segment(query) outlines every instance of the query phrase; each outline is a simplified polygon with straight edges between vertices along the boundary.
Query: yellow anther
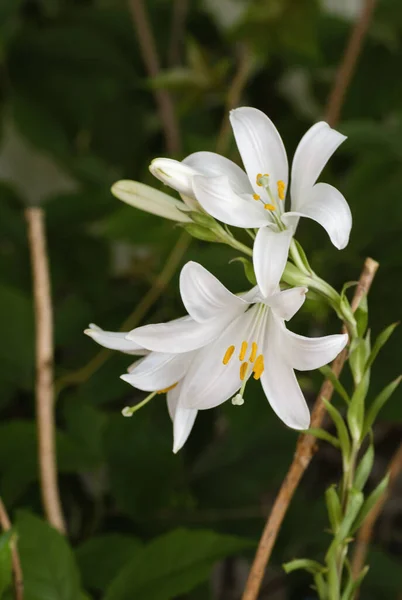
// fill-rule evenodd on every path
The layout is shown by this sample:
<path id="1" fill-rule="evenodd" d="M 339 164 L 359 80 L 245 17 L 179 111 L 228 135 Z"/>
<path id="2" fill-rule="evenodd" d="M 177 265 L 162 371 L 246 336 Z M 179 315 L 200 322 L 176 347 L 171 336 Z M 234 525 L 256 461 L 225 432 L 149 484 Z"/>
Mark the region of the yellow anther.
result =
<path id="1" fill-rule="evenodd" d="M 258 347 L 256 342 L 252 342 L 252 346 L 251 353 L 249 358 L 250 362 L 254 362 L 256 358 L 257 354 Z"/>
<path id="2" fill-rule="evenodd" d="M 268 204 L 264 204 L 264 209 L 271 211 L 274 211 L 275 210 L 275 206 L 273 204 L 267 203 Z"/>
<path id="3" fill-rule="evenodd" d="M 245 362 L 241 364 L 240 369 L 240 378 L 242 382 L 245 378 L 248 370 L 249 364 L 248 362 Z"/>
<path id="4" fill-rule="evenodd" d="M 253 199 L 258 201 L 259 200 L 261 199 L 260 195 L 257 194 L 253 194 Z"/>
<path id="5" fill-rule="evenodd" d="M 264 358 L 262 354 L 260 354 L 257 358 L 254 365 L 253 369 L 254 375 L 254 379 L 258 380 L 261 376 L 265 368 L 264 363 Z"/>
<path id="6" fill-rule="evenodd" d="M 232 345 L 228 347 L 223 358 L 223 364 L 226 365 L 228 364 L 234 352 L 236 346 Z"/>
<path id="7" fill-rule="evenodd" d="M 248 345 L 247 341 L 243 341 L 241 345 L 241 347 L 239 355 L 239 360 L 242 361 L 246 358 L 245 357 L 247 350 Z"/>
<path id="8" fill-rule="evenodd" d="M 166 393 L 171 390 L 175 388 L 178 384 L 178 382 L 177 382 L 172 385 L 168 387 L 157 391 L 157 394 L 162 394 Z"/>
<path id="9" fill-rule="evenodd" d="M 258 175 L 257 173 L 256 179 L 256 183 L 258 186 L 262 187 L 262 183 L 260 182 L 260 178 L 261 179 L 263 175 L 260 172 Z"/>
<path id="10" fill-rule="evenodd" d="M 281 200 L 284 200 L 285 198 L 285 186 L 286 188 L 284 181 L 280 180 L 277 183 L 278 195 Z"/>

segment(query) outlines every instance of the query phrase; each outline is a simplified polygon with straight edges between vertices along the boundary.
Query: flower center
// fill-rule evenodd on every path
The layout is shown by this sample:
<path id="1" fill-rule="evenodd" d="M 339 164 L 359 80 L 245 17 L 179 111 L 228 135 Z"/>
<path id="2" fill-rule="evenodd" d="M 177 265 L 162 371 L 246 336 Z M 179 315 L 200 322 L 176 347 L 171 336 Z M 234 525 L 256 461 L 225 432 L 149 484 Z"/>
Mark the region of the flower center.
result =
<path id="1" fill-rule="evenodd" d="M 277 199 L 272 192 L 271 187 L 270 177 L 268 173 L 264 174 L 260 173 L 256 175 L 256 183 L 259 187 L 263 187 L 266 191 L 269 197 L 271 202 L 265 203 L 261 198 L 260 194 L 253 194 L 253 197 L 255 200 L 263 202 L 265 210 L 274 211 L 278 208 L 281 213 L 282 209 L 277 201 L 278 199 L 282 201 L 285 199 L 285 192 L 286 186 L 283 180 L 278 180 L 276 183 L 277 191 Z"/>
<path id="2" fill-rule="evenodd" d="M 258 345 L 256 341 L 252 341 L 251 346 L 245 339 L 241 344 L 239 351 L 238 358 L 240 362 L 239 372 L 239 376 L 241 383 L 241 387 L 239 392 L 232 400 L 233 405 L 240 405 L 244 403 L 243 397 L 248 377 L 247 377 L 252 371 L 254 379 L 259 380 L 265 368 L 264 363 L 264 357 L 262 353 L 258 354 Z M 227 348 L 222 361 L 225 366 L 228 365 L 233 356 L 235 351 L 235 345 L 231 345 Z"/>

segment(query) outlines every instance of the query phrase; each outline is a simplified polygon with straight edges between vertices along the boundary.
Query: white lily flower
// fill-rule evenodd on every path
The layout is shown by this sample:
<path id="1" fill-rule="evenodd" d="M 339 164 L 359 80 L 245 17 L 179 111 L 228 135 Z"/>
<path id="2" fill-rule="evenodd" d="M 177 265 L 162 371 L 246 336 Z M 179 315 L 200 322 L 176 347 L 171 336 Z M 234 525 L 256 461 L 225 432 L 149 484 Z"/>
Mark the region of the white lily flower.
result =
<path id="1" fill-rule="evenodd" d="M 197 263 L 189 262 L 183 267 L 180 277 L 180 293 L 189 316 L 170 322 L 136 328 L 127 335 L 127 339 L 154 352 L 165 353 L 175 353 L 178 363 L 183 359 L 182 367 L 186 371 L 178 393 L 178 405 L 192 409 L 207 409 L 217 406 L 232 397 L 233 404 L 243 404 L 246 382 L 253 375 L 256 380 L 260 379 L 266 396 L 276 414 L 290 427 L 301 430 L 308 428 L 310 420 L 309 411 L 293 370 L 310 370 L 318 368 L 334 359 L 347 343 L 348 335 L 333 335 L 316 338 L 303 337 L 287 330 L 284 322 L 290 319 L 300 308 L 305 300 L 306 288 L 294 288 L 279 292 L 279 283 L 282 272 L 280 264 L 269 255 L 260 264 L 266 283 L 264 291 L 257 286 L 248 292 L 239 296 L 234 295 L 210 273 Z M 275 233 L 264 227 L 265 235 L 286 236 L 287 232 Z"/>
<path id="2" fill-rule="evenodd" d="M 172 220 L 178 222 L 192 222 L 191 218 L 185 213 L 189 210 L 188 206 L 183 202 L 145 184 L 139 182 L 128 180 L 120 180 L 115 183 L 111 189 L 112 194 L 119 199 L 132 206 L 141 210 Z"/>
<path id="3" fill-rule="evenodd" d="M 109 349 L 118 350 L 128 354 L 147 355 L 129 367 L 128 372 L 120 378 L 142 391 L 152 392 L 140 404 L 131 408 L 127 407 L 122 411 L 124 416 L 131 416 L 136 409 L 149 401 L 157 394 L 167 394 L 167 401 L 168 411 L 173 423 L 173 452 L 178 452 L 186 441 L 193 427 L 198 410 L 185 407 L 178 402 L 183 380 L 190 364 L 196 353 L 192 352 L 178 355 L 167 353 L 150 352 L 131 340 L 126 339 L 127 333 L 106 331 L 91 323 L 89 327 L 84 332 L 102 346 Z"/>

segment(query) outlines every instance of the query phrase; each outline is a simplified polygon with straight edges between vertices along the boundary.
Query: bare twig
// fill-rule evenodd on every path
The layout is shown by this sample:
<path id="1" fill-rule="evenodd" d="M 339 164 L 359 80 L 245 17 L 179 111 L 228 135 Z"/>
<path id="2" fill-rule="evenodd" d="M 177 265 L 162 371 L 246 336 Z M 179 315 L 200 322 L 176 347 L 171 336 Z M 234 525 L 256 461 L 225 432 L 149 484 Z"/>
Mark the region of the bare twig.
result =
<path id="1" fill-rule="evenodd" d="M 218 136 L 216 144 L 216 153 L 224 154 L 227 148 L 230 132 L 229 111 L 237 106 L 244 88 L 247 83 L 252 64 L 251 56 L 248 47 L 244 45 L 240 48 L 238 64 L 238 67 L 227 94 L 225 106 L 225 113 Z"/>
<path id="2" fill-rule="evenodd" d="M 395 483 L 402 470 L 402 443 L 393 456 L 388 466 L 389 482 L 387 490 L 381 497 L 368 515 L 358 533 L 356 540 L 352 562 L 352 572 L 356 578 L 360 573 L 363 567 L 372 537 L 375 524 L 382 511 L 385 504 L 392 492 Z"/>
<path id="3" fill-rule="evenodd" d="M 258 596 L 266 567 L 270 557 L 282 523 L 296 489 L 316 450 L 316 438 L 308 434 L 302 434 L 299 438 L 296 449 L 295 456 L 276 498 L 261 537 L 254 561 L 251 568 L 249 576 L 243 596 L 243 600 L 255 600 Z M 352 302 L 353 312 L 357 309 L 362 298 L 368 292 L 379 265 L 376 261 L 367 257 Z M 311 427 L 320 427 L 325 413 L 323 398 L 330 402 L 334 389 L 330 380 L 325 380 L 318 395 L 312 412 Z M 332 369 L 335 375 L 339 377 L 347 357 L 347 349 L 344 349 L 333 362 Z"/>
<path id="4" fill-rule="evenodd" d="M 328 101 L 324 119 L 332 126 L 338 122 L 345 95 L 353 76 L 366 34 L 370 25 L 374 9 L 376 4 L 376 0 L 365 0 L 363 9 L 353 29 L 336 75 L 335 82 Z"/>
<path id="5" fill-rule="evenodd" d="M 156 77 L 160 71 L 160 65 L 154 38 L 144 4 L 142 0 L 128 0 L 128 4 L 137 35 L 141 53 L 145 66 L 150 77 Z M 169 92 L 163 89 L 155 89 L 154 94 L 164 131 L 167 149 L 170 154 L 179 154 L 181 145 L 179 129 L 172 100 Z"/>
<path id="6" fill-rule="evenodd" d="M 169 47 L 168 54 L 168 62 L 170 66 L 174 66 L 180 63 L 180 48 L 182 41 L 188 8 L 188 0 L 174 0 L 173 5 L 171 26 Z"/>
<path id="7" fill-rule="evenodd" d="M 58 488 L 55 439 L 54 404 L 53 359 L 53 322 L 50 284 L 43 211 L 39 208 L 28 208 L 25 212 L 28 228 L 28 235 L 33 275 L 33 285 L 35 309 L 36 337 L 36 401 L 40 482 L 41 491 L 45 514 L 49 522 L 61 532 L 65 534 L 65 525 Z"/>
<path id="8" fill-rule="evenodd" d="M 11 552 L 13 575 L 14 594 L 15 600 L 23 600 L 24 593 L 23 576 L 16 539 L 12 539 L 11 544 Z M 5 532 L 9 531 L 12 527 L 11 522 L 4 504 L 0 496 L 0 523 L 3 530 Z"/>

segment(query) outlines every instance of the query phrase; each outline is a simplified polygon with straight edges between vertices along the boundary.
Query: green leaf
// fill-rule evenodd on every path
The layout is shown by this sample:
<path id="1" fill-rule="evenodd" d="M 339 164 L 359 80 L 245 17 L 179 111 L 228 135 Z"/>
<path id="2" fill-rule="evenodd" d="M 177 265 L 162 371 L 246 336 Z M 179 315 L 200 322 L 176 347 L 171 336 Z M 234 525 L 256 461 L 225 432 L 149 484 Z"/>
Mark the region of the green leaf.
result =
<path id="1" fill-rule="evenodd" d="M 359 337 L 363 338 L 367 328 L 368 320 L 368 309 L 367 296 L 368 295 L 364 294 L 361 300 L 357 309 L 354 314 L 356 320 L 357 328 L 357 333 Z"/>
<path id="2" fill-rule="evenodd" d="M 310 428 L 305 431 L 305 433 L 306 433 L 314 436 L 319 439 L 326 441 L 331 444 L 336 448 L 340 448 L 340 444 L 337 438 L 325 430 L 321 428 Z"/>
<path id="3" fill-rule="evenodd" d="M 216 242 L 220 241 L 215 232 L 208 228 L 194 223 L 190 223 L 186 224 L 179 224 L 179 226 L 184 228 L 193 238 L 199 239 L 203 241 Z"/>
<path id="4" fill-rule="evenodd" d="M 335 547 L 351 534 L 353 525 L 358 514 L 363 505 L 364 501 L 364 497 L 363 493 L 357 490 L 352 489 L 349 494 L 348 502 L 345 514 L 337 533 L 334 539 L 333 543 Z"/>
<path id="5" fill-rule="evenodd" d="M 383 347 L 399 324 L 399 322 L 392 324 L 385 329 L 381 334 L 379 334 L 375 342 L 372 350 L 367 360 L 366 369 L 370 368 L 376 358 L 382 347 Z"/>
<path id="6" fill-rule="evenodd" d="M 355 591 L 360 588 L 362 582 L 369 570 L 369 566 L 365 566 L 362 570 L 357 578 L 355 580 L 351 575 L 348 582 L 342 595 L 341 600 L 352 600 Z"/>
<path id="7" fill-rule="evenodd" d="M 296 570 L 302 569 L 307 571 L 313 574 L 321 573 L 325 571 L 325 567 L 321 564 L 316 561 L 308 559 L 296 559 L 286 563 L 282 565 L 284 570 L 288 574 Z"/>
<path id="8" fill-rule="evenodd" d="M 330 367 L 327 364 L 319 369 L 322 374 L 323 374 L 325 378 L 329 379 L 337 393 L 343 398 L 348 406 L 350 402 L 350 398 L 346 390 Z"/>
<path id="9" fill-rule="evenodd" d="M 336 490 L 336 486 L 332 484 L 326 491 L 325 495 L 327 510 L 333 533 L 337 534 L 336 533 L 338 529 L 342 519 L 342 511 L 339 497 Z"/>
<path id="10" fill-rule="evenodd" d="M 251 548 L 254 544 L 248 540 L 232 536 L 222 535 L 206 530 L 193 530 L 177 529 L 154 540 L 137 553 L 136 557 L 125 566 L 113 582 L 107 591 L 104 600 L 132 600 L 137 597 L 143 600 L 168 600 L 187 593 L 208 577 L 214 563 L 221 558 L 234 554 L 246 548 Z"/>
<path id="11" fill-rule="evenodd" d="M 367 370 L 358 384 L 353 394 L 347 413 L 347 421 L 352 436 L 354 440 L 359 441 L 362 436 L 364 427 L 365 409 L 365 401 L 370 379 L 370 371 Z"/>
<path id="12" fill-rule="evenodd" d="M 11 584 L 12 582 L 12 566 L 11 543 L 13 534 L 12 530 L 10 530 L 0 536 L 0 599 L 2 598 L 4 593 Z"/>
<path id="13" fill-rule="evenodd" d="M 364 487 L 371 472 L 373 466 L 374 458 L 374 448 L 372 443 L 370 443 L 369 446 L 359 464 L 357 468 L 353 485 L 356 489 L 361 491 Z"/>
<path id="14" fill-rule="evenodd" d="M 364 437 L 369 431 L 373 425 L 380 411 L 390 397 L 399 385 L 402 379 L 402 376 L 400 376 L 386 386 L 375 399 L 370 406 L 367 412 L 365 419 L 363 428 L 362 437 Z"/>
<path id="15" fill-rule="evenodd" d="M 354 534 L 360 527 L 372 509 L 373 509 L 377 502 L 385 492 L 388 486 L 389 479 L 389 475 L 387 474 L 376 487 L 367 498 L 364 503 L 362 507 L 353 524 L 353 528 L 351 530 L 351 534 Z"/>
<path id="16" fill-rule="evenodd" d="M 112 581 L 129 560 L 134 558 L 137 552 L 141 549 L 142 543 L 139 539 L 132 536 L 116 533 L 113 533 L 95 537 L 85 542 L 76 549 L 76 556 L 84 586 L 90 589 L 105 591 Z"/>
<path id="17" fill-rule="evenodd" d="M 245 275 L 247 279 L 252 285 L 256 285 L 257 283 L 256 277 L 255 275 L 253 266 L 250 260 L 244 257 L 236 257 L 230 261 L 230 264 L 234 262 L 239 262 L 243 264 L 244 270 Z"/>
<path id="18" fill-rule="evenodd" d="M 350 452 L 350 440 L 347 428 L 341 414 L 339 412 L 335 407 L 324 398 L 323 399 L 324 404 L 337 429 L 338 437 L 342 451 L 342 453 L 345 457 L 349 456 Z"/>
<path id="19" fill-rule="evenodd" d="M 44 521 L 25 511 L 17 512 L 16 528 L 18 532 L 18 546 L 24 578 L 24 600 L 77 600 L 81 594 L 80 578 L 72 550 L 63 536 Z"/>

